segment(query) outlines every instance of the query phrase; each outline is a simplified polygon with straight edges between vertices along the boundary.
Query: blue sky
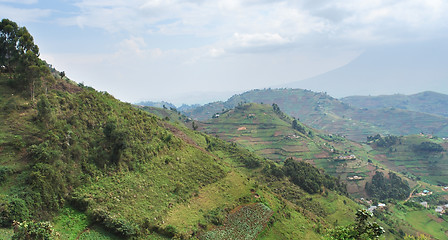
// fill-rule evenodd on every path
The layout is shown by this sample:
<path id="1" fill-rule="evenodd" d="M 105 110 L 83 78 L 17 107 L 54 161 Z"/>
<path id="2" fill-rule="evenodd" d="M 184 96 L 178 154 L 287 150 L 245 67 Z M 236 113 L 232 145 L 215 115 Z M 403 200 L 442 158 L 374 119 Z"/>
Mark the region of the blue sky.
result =
<path id="1" fill-rule="evenodd" d="M 308 78 L 331 70 L 346 64 L 368 49 L 414 42 L 422 42 L 447 38 L 448 2 L 443 0 L 305 0 L 301 1 L 283 0 L 196 0 L 62 0 L 58 1 L 26 0 L 0 0 L 0 15 L 28 28 L 40 48 L 41 56 L 60 70 L 64 70 L 69 78 L 107 92 L 124 101 L 133 102 L 144 100 L 167 100 L 176 104 L 202 102 L 225 98 L 234 93 L 256 88 L 275 86 Z"/>

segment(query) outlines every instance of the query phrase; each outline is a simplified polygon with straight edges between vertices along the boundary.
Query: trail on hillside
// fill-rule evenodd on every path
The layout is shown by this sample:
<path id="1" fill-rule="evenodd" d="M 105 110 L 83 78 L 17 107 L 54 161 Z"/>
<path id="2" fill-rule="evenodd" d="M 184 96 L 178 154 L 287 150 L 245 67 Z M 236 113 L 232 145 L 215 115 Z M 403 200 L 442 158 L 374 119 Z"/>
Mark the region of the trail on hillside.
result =
<path id="1" fill-rule="evenodd" d="M 416 190 L 422 185 L 420 184 L 418 184 L 411 192 L 409 196 L 404 202 L 407 202 L 409 199 L 410 201 L 410 199 L 415 191 Z"/>

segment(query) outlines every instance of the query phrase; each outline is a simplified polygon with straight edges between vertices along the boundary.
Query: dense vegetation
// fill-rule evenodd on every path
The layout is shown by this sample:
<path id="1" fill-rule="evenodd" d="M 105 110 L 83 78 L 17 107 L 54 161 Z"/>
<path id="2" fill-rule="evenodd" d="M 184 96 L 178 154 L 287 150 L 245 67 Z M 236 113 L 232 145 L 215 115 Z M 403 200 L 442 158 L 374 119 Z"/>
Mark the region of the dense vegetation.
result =
<path id="1" fill-rule="evenodd" d="M 398 143 L 399 143 L 399 137 L 395 136 L 387 136 L 383 137 L 379 134 L 378 134 L 374 136 L 368 136 L 367 138 L 367 142 L 370 144 L 375 144 L 380 147 L 390 147 Z"/>
<path id="2" fill-rule="evenodd" d="M 346 194 L 346 189 L 345 185 L 340 183 L 338 179 L 322 173 L 316 168 L 310 164 L 305 162 L 298 162 L 290 158 L 285 161 L 283 168 L 283 171 L 286 176 L 290 177 L 292 182 L 311 194 L 315 193 L 319 193 L 323 191 L 323 187 L 332 190 L 337 190 L 342 193 Z"/>
<path id="3" fill-rule="evenodd" d="M 414 146 L 414 150 L 417 152 L 424 152 L 428 153 L 435 152 L 435 153 L 444 151 L 443 147 L 440 145 L 436 143 L 432 142 L 423 142 L 419 144 Z"/>
<path id="4" fill-rule="evenodd" d="M 408 197 L 411 191 L 408 183 L 392 172 L 389 171 L 388 178 L 385 177 L 383 172 L 377 171 L 373 177 L 371 183 L 366 183 L 366 191 L 370 197 L 381 200 L 390 199 L 388 198 L 402 200 Z"/>

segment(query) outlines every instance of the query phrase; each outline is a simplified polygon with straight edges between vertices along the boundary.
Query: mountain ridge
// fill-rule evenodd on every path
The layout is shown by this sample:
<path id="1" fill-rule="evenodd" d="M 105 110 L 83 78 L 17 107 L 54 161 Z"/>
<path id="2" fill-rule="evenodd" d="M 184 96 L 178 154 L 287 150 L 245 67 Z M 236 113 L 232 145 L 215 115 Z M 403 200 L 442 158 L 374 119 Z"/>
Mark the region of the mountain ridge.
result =
<path id="1" fill-rule="evenodd" d="M 346 136 L 352 140 L 365 141 L 367 136 L 379 133 L 384 135 L 391 134 L 399 135 L 416 134 L 422 132 L 434 134 L 442 136 L 448 136 L 448 122 L 445 117 L 412 111 L 391 108 L 377 109 L 355 108 L 344 102 L 332 97 L 325 93 L 320 93 L 299 89 L 265 89 L 261 90 L 254 90 L 233 96 L 224 102 L 217 102 L 211 103 L 183 112 L 186 115 L 199 120 L 206 120 L 210 118 L 215 114 L 227 109 L 231 109 L 241 103 L 247 102 L 271 104 L 276 103 L 286 113 L 300 120 L 311 127 L 332 133 Z"/>

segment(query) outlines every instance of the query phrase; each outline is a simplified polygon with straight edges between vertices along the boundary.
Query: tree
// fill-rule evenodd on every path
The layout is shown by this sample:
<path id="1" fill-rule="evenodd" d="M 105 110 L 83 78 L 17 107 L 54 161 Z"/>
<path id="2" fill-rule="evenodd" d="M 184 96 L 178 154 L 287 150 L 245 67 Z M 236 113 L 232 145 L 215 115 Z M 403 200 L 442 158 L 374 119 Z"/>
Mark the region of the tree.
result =
<path id="1" fill-rule="evenodd" d="M 63 71 L 59 73 L 60 78 L 63 79 L 65 76 L 65 72 Z"/>
<path id="2" fill-rule="evenodd" d="M 14 22 L 13 22 L 8 19 L 3 19 L 0 23 L 0 66 L 7 72 L 12 72 L 13 66 L 18 54 L 16 46 L 18 39 L 18 25 Z"/>
<path id="3" fill-rule="evenodd" d="M 43 72 L 41 67 L 43 63 L 39 58 L 39 50 L 38 46 L 34 44 L 34 41 L 32 36 L 25 27 L 20 27 L 14 22 L 8 19 L 2 19 L 0 26 L 0 67 L 10 74 L 10 78 L 14 78 L 12 85 L 17 88 L 24 88 L 29 87 L 32 101 L 34 98 L 36 83 L 42 76 Z M 13 74 L 19 72 L 18 76 Z"/>
<path id="4" fill-rule="evenodd" d="M 372 182 L 370 183 L 367 182 L 365 186 L 366 191 L 369 196 L 380 200 L 384 200 L 388 198 L 397 199 L 405 199 L 410 193 L 410 188 L 407 182 L 394 173 L 389 171 L 389 178 L 386 178 L 382 172 L 377 171 L 372 178 Z"/>
<path id="5" fill-rule="evenodd" d="M 368 221 L 373 215 L 371 212 L 365 209 L 357 210 L 356 217 L 356 223 L 346 226 L 337 228 L 331 231 L 329 235 L 330 239 L 345 240 L 358 240 L 377 239 L 383 234 L 385 233 L 384 229 L 375 222 Z"/>
<path id="6" fill-rule="evenodd" d="M 48 128 L 48 124 L 51 122 L 52 118 L 52 110 L 51 105 L 48 99 L 45 95 L 41 95 L 39 100 L 37 103 L 37 109 L 38 113 L 37 118 L 41 121 L 45 123 Z"/>

